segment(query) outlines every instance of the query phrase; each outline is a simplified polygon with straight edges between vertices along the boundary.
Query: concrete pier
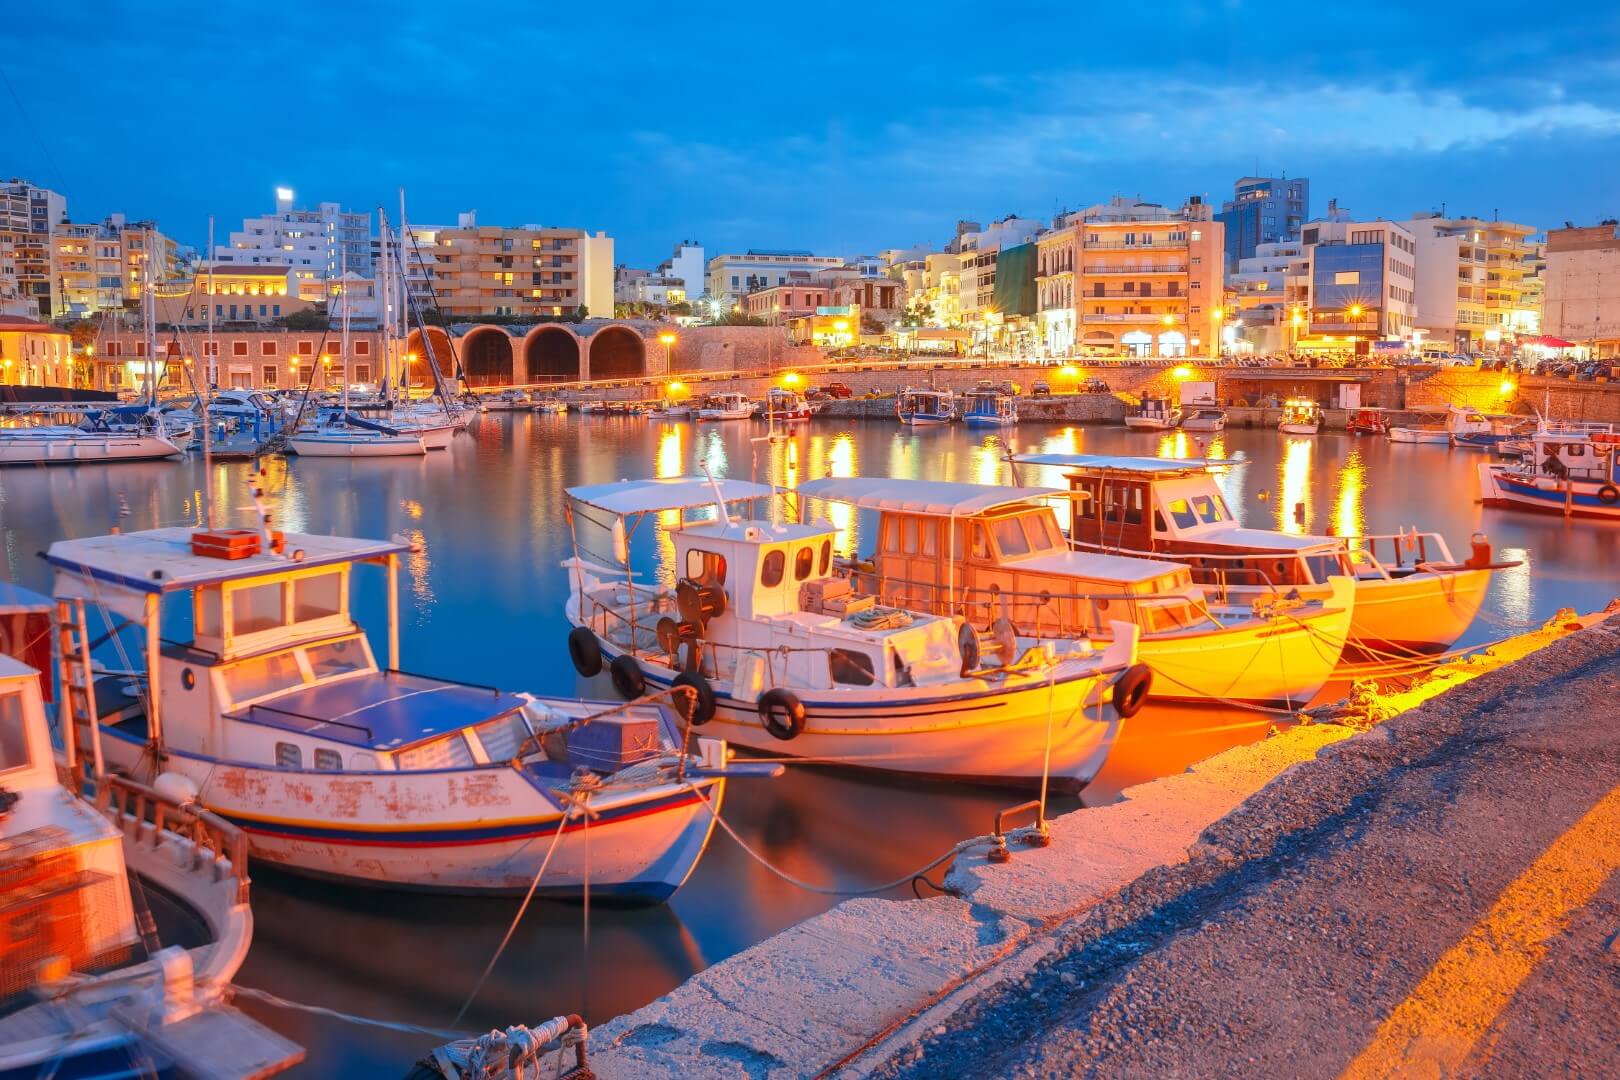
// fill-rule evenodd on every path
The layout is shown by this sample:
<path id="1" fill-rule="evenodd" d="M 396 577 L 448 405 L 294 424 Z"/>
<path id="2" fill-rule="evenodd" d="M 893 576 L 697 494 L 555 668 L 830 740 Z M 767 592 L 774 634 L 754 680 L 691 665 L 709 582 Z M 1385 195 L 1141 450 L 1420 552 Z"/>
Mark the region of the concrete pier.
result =
<path id="1" fill-rule="evenodd" d="M 1180 774 L 1128 789 L 1118 804 L 1070 813 L 1052 821 L 1052 846 L 1033 848 L 1013 837 L 1011 862 L 990 864 L 984 837 L 958 858 L 946 881 L 951 894 L 920 901 L 852 900 L 710 968 L 658 1001 L 594 1031 L 592 1065 L 602 1077 L 773 1077 L 895 1075 L 998 1075 L 1043 1029 L 1006 1018 L 1021 1013 L 1059 1020 L 1056 1010 L 1078 1000 L 1088 981 L 1062 965 L 1101 940 L 1117 966 L 1135 962 L 1151 943 L 1132 944 L 1138 925 L 1194 925 L 1213 915 L 1204 891 L 1325 827 L 1398 766 L 1406 766 L 1507 698 L 1553 691 L 1575 670 L 1607 663 L 1620 672 L 1620 618 L 1592 630 L 1596 617 L 1557 623 L 1498 646 L 1489 655 L 1447 665 L 1390 702 L 1391 708 L 1418 707 L 1363 734 L 1354 722 L 1304 724 L 1216 756 Z M 1063 1056 L 1049 1062 L 1033 1056 L 1023 1063 L 1033 1073 L 1081 1071 L 1108 1060 Z M 1286 964 L 1261 962 L 1257 978 Z"/>

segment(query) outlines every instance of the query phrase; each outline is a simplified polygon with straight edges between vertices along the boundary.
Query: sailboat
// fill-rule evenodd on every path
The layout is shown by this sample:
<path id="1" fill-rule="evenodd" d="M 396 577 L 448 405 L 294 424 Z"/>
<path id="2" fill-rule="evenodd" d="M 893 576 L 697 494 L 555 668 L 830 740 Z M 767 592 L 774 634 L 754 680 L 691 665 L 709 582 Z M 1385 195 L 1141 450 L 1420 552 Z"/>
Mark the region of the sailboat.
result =
<path id="1" fill-rule="evenodd" d="M 368 420 L 351 412 L 349 408 L 349 380 L 344 377 L 340 409 L 321 418 L 312 430 L 294 432 L 287 440 L 288 450 L 301 456 L 320 457 L 383 457 L 420 456 L 426 453 L 427 447 L 421 435 Z M 350 354 L 350 302 L 345 294 L 341 334 L 341 346 L 345 372 Z M 346 258 L 342 262 L 344 279 L 346 281 Z"/>

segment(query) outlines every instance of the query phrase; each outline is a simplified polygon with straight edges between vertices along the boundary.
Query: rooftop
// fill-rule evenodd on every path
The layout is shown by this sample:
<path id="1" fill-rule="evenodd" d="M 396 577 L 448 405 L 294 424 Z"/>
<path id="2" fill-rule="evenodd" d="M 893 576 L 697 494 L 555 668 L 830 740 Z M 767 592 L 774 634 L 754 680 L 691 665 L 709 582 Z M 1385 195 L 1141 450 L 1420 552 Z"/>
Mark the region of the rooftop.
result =
<path id="1" fill-rule="evenodd" d="M 847 503 L 862 508 L 938 516 L 967 516 L 1013 504 L 1025 503 L 1068 494 L 1060 489 L 1041 487 L 1010 487 L 921 479 L 897 479 L 877 477 L 830 477 L 803 483 L 797 489 L 801 496 Z"/>

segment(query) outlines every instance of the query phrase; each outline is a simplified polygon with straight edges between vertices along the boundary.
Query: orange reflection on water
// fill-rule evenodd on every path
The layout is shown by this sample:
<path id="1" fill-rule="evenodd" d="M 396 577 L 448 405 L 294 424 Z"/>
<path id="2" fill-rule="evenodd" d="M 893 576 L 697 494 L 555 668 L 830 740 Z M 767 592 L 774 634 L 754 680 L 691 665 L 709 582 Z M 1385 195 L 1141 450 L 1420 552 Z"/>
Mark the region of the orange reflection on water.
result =
<path id="1" fill-rule="evenodd" d="M 411 591 L 417 602 L 417 625 L 425 625 L 429 620 L 429 612 L 436 599 L 430 577 L 431 563 L 425 534 L 420 528 L 405 531 L 405 536 L 410 546 L 404 564 L 411 583 Z"/>
<path id="2" fill-rule="evenodd" d="M 1190 449 L 1192 442 L 1186 432 L 1178 430 L 1160 437 L 1157 453 L 1158 458 L 1184 460 L 1190 456 Z"/>
<path id="3" fill-rule="evenodd" d="M 1310 481 L 1310 471 L 1314 442 L 1311 438 L 1290 438 L 1278 470 L 1280 497 L 1275 508 L 1277 528 L 1285 533 L 1300 535 L 1307 533 L 1312 518 L 1312 497 Z"/>
<path id="4" fill-rule="evenodd" d="M 972 452 L 974 479 L 976 483 L 995 486 L 1001 483 L 1003 466 L 1006 461 L 1006 449 L 1000 437 L 996 435 L 986 435 L 980 445 L 973 448 Z"/>
<path id="5" fill-rule="evenodd" d="M 1362 536 L 1365 532 L 1365 522 L 1363 510 L 1365 487 L 1365 464 L 1359 450 L 1352 449 L 1340 470 L 1338 491 L 1335 502 L 1334 531 L 1338 536 Z"/>
<path id="6" fill-rule="evenodd" d="M 680 424 L 667 425 L 659 437 L 655 464 L 656 476 L 661 479 L 679 477 L 684 473 L 684 440 L 685 426 Z"/>

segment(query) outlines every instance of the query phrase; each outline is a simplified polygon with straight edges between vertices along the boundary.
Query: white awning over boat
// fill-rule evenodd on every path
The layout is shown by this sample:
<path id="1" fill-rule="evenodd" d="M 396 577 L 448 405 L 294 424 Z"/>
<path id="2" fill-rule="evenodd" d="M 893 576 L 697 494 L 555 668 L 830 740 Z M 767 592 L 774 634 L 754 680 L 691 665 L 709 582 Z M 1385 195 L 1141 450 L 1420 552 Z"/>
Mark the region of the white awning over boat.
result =
<path id="1" fill-rule="evenodd" d="M 712 481 L 703 477 L 674 477 L 658 479 L 627 480 L 565 489 L 568 497 L 575 502 L 618 516 L 709 507 L 719 501 L 729 503 L 772 497 L 773 489 L 769 486 L 736 479 L 719 479 Z"/>
<path id="2" fill-rule="evenodd" d="M 145 596 L 186 590 L 205 585 L 282 573 L 288 570 L 377 558 L 409 551 L 408 546 L 395 542 L 311 534 L 285 533 L 285 554 L 263 553 L 243 559 L 228 560 L 191 553 L 192 528 L 175 527 L 57 541 L 51 545 L 44 558 L 56 571 L 54 594 L 60 598 L 79 598 L 107 605 L 129 618 L 142 618 Z"/>
<path id="3" fill-rule="evenodd" d="M 1053 497 L 1067 497 L 1068 493 L 1061 489 L 1041 487 L 1002 487 L 960 482 L 872 477 L 830 477 L 801 483 L 796 490 L 801 496 L 851 504 L 860 508 L 940 516 L 966 516 L 1013 504 L 1032 502 Z"/>
<path id="4" fill-rule="evenodd" d="M 1069 453 L 1014 454 L 1015 462 L 1023 464 L 1154 475 L 1209 471 L 1242 463 L 1241 459 L 1176 459 L 1140 456 L 1118 456 Z"/>

